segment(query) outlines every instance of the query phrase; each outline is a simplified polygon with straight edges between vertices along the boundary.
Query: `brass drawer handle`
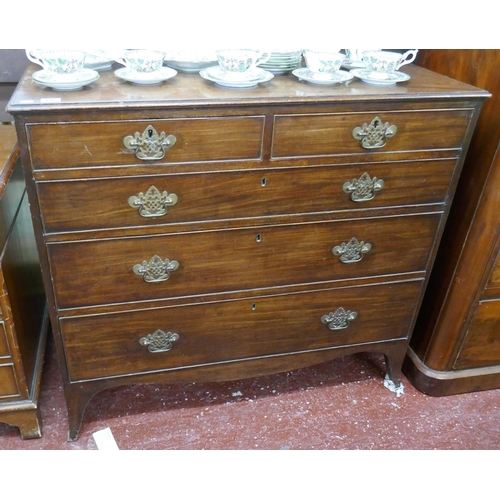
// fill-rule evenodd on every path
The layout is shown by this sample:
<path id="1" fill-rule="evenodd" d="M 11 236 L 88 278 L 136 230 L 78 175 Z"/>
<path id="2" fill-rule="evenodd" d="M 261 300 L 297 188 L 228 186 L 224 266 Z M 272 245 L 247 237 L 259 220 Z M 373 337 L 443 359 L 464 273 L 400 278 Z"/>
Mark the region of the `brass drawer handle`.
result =
<path id="1" fill-rule="evenodd" d="M 397 128 L 395 125 L 391 125 L 387 122 L 383 123 L 378 116 L 372 120 L 370 124 L 365 123 L 361 126 L 355 127 L 353 130 L 352 135 L 355 139 L 361 141 L 362 148 L 369 149 L 374 149 L 383 147 L 386 143 L 386 139 L 393 137 L 397 133 Z"/>
<path id="2" fill-rule="evenodd" d="M 350 326 L 350 322 L 356 319 L 357 316 L 357 312 L 348 310 L 347 311 L 341 307 L 335 311 L 321 317 L 321 322 L 327 326 L 331 330 L 339 330 L 344 329 Z"/>
<path id="3" fill-rule="evenodd" d="M 172 349 L 172 342 L 179 340 L 179 336 L 177 333 L 165 332 L 159 329 L 157 331 L 144 337 L 139 340 L 139 344 L 147 347 L 150 353 L 156 353 L 167 352 Z"/>
<path id="4" fill-rule="evenodd" d="M 177 195 L 173 193 L 169 194 L 166 191 L 160 192 L 153 184 L 146 192 L 145 194 L 141 192 L 137 195 L 130 196 L 127 201 L 132 208 L 138 208 L 139 214 L 144 218 L 161 216 L 166 214 L 168 210 L 168 207 L 176 205 L 178 201 Z"/>
<path id="5" fill-rule="evenodd" d="M 170 277 L 170 272 L 179 268 L 179 264 L 177 261 L 168 259 L 162 260 L 159 256 L 155 255 L 148 261 L 143 261 L 142 264 L 137 264 L 133 266 L 133 271 L 135 274 L 143 277 L 144 281 L 149 282 L 160 282 L 168 280 Z"/>
<path id="6" fill-rule="evenodd" d="M 344 242 L 337 246 L 333 247 L 332 251 L 333 255 L 339 257 L 340 262 L 348 264 L 358 262 L 362 260 L 364 255 L 370 251 L 372 247 L 370 243 L 362 241 L 360 242 L 354 237 L 347 243 Z"/>
<path id="7" fill-rule="evenodd" d="M 176 137 L 173 135 L 166 136 L 165 132 L 158 133 L 152 125 L 149 125 L 141 135 L 138 131 L 134 135 L 127 136 L 122 140 L 126 148 L 134 152 L 138 159 L 147 160 L 159 160 L 164 157 L 166 151 L 175 145 L 176 141 Z"/>
<path id="8" fill-rule="evenodd" d="M 348 181 L 343 184 L 343 192 L 351 195 L 351 200 L 355 202 L 363 202 L 371 200 L 375 197 L 376 192 L 380 191 L 385 185 L 384 181 L 375 177 L 371 178 L 369 174 L 365 172 L 359 179 L 353 179 L 352 181 Z"/>

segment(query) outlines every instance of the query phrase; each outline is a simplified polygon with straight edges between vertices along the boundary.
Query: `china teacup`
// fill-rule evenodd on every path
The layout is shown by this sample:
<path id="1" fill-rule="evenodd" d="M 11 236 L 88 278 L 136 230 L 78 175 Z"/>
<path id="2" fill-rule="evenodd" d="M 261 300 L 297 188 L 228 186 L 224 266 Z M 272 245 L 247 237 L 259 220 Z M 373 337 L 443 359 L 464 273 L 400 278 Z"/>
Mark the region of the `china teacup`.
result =
<path id="1" fill-rule="evenodd" d="M 222 70 L 236 74 L 243 74 L 250 71 L 259 65 L 268 61 L 271 55 L 270 51 L 264 51 L 252 49 L 221 49 L 216 51 L 217 60 Z"/>
<path id="2" fill-rule="evenodd" d="M 367 51 L 363 52 L 363 60 L 365 63 L 367 69 L 372 72 L 385 74 L 394 72 L 404 65 L 409 64 L 414 61 L 418 53 L 418 49 L 414 49 L 401 53 L 382 50 L 374 51 Z"/>
<path id="3" fill-rule="evenodd" d="M 346 57 L 353 63 L 362 63 L 363 59 L 363 53 L 366 51 L 372 50 L 373 51 L 378 51 L 382 49 L 344 49 L 346 54 Z"/>
<path id="4" fill-rule="evenodd" d="M 70 75 L 83 69 L 86 55 L 86 52 L 81 50 L 63 49 L 42 50 L 32 49 L 26 50 L 26 54 L 29 60 L 43 67 L 44 69 L 60 75 Z"/>
<path id="5" fill-rule="evenodd" d="M 128 49 L 130 50 L 125 50 L 121 56 L 115 58 L 116 62 L 121 64 L 133 71 L 141 73 L 151 73 L 158 70 L 162 67 L 166 53 L 164 51 L 143 49 Z"/>
<path id="6" fill-rule="evenodd" d="M 339 49 L 306 49 L 304 52 L 304 56 L 307 68 L 313 73 L 329 75 L 333 74 L 338 71 L 346 59 L 345 54 L 341 53 Z"/>

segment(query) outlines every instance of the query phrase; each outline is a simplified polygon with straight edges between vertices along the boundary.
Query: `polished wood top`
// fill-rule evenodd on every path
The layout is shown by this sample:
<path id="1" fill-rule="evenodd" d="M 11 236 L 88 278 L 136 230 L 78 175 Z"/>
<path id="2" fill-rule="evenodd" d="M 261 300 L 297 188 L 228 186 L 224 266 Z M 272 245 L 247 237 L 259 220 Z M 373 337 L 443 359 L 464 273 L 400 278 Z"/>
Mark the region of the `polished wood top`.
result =
<path id="1" fill-rule="evenodd" d="M 343 102 L 379 100 L 422 99 L 442 99 L 443 95 L 455 98 L 476 98 L 485 99 L 489 97 L 489 93 L 467 84 L 462 83 L 414 65 L 405 66 L 403 71 L 411 76 L 411 80 L 392 86 L 379 86 L 367 84 L 355 78 L 347 84 L 331 86 L 316 85 L 300 81 L 292 74 L 275 76 L 271 81 L 248 89 L 243 88 L 235 89 L 222 88 L 196 74 L 179 73 L 174 77 L 158 85 L 150 86 L 138 86 L 122 80 L 114 74 L 114 69 L 122 66 L 117 65 L 111 70 L 100 72 L 100 79 L 79 91 L 62 92 L 42 87 L 32 80 L 33 73 L 40 70 L 39 66 L 31 65 L 24 74 L 7 108 L 10 113 L 72 109 L 140 107 L 151 105 L 157 107 L 206 106 L 235 104 L 242 105 L 329 102 Z"/>

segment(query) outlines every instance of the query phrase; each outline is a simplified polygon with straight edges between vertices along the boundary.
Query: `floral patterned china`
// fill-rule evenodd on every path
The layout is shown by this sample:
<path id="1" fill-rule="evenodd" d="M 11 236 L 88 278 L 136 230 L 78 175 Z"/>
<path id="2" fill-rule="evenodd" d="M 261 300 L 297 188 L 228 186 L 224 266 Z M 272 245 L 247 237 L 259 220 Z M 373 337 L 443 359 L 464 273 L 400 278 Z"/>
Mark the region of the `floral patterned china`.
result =
<path id="1" fill-rule="evenodd" d="M 350 73 L 364 82 L 373 85 L 385 86 L 392 85 L 406 81 L 410 80 L 410 75 L 402 72 L 395 71 L 390 73 L 374 72 L 368 69 L 354 69 L 350 71 Z"/>
<path id="2" fill-rule="evenodd" d="M 40 85 L 46 86 L 58 91 L 70 91 L 79 90 L 99 79 L 99 73 L 94 70 L 85 68 L 70 75 L 61 75 L 49 70 L 41 70 L 36 72 L 32 75 L 33 81 Z"/>
<path id="3" fill-rule="evenodd" d="M 333 73 L 317 73 L 313 72 L 307 68 L 298 68 L 292 71 L 292 73 L 295 76 L 300 80 L 303 80 L 310 83 L 320 85 L 334 85 L 344 83 L 351 81 L 354 77 L 351 73 L 347 71 L 339 70 Z"/>
<path id="4" fill-rule="evenodd" d="M 274 76 L 274 74 L 261 68 L 255 68 L 252 70 L 245 72 L 245 78 L 243 78 L 239 75 L 234 76 L 234 72 L 229 72 L 224 70 L 219 66 L 213 66 L 200 71 L 200 76 L 205 79 L 224 87 L 235 88 L 248 88 L 257 86 L 260 83 L 264 83 L 270 81 Z"/>
<path id="5" fill-rule="evenodd" d="M 177 75 L 177 70 L 167 67 L 163 67 L 153 72 L 139 72 L 132 70 L 129 68 L 123 68 L 117 69 L 114 73 L 116 76 L 126 81 L 136 85 L 157 85 Z"/>

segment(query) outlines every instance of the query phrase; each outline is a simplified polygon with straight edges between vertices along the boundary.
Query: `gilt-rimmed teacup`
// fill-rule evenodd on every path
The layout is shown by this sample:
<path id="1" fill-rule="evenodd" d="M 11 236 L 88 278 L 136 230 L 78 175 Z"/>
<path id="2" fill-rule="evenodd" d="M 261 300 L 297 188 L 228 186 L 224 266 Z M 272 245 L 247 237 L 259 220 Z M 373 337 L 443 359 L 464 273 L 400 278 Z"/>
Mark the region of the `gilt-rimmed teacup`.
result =
<path id="1" fill-rule="evenodd" d="M 402 53 L 382 50 L 368 51 L 363 52 L 363 60 L 368 70 L 375 73 L 384 73 L 382 74 L 393 73 L 399 70 L 399 68 L 414 61 L 418 53 L 418 49 L 413 49 Z"/>
<path id="2" fill-rule="evenodd" d="M 304 58 L 308 69 L 313 73 L 329 75 L 336 73 L 340 68 L 346 59 L 346 55 L 340 52 L 340 49 L 304 49 Z"/>
<path id="3" fill-rule="evenodd" d="M 29 60 L 43 67 L 44 69 L 60 75 L 71 75 L 83 69 L 84 67 L 86 52 L 81 50 L 65 49 L 27 49 L 26 54 Z"/>
<path id="4" fill-rule="evenodd" d="M 130 49 L 123 51 L 122 57 L 116 57 L 116 61 L 133 71 L 140 73 L 151 73 L 157 71 L 162 67 L 166 53 L 164 51 L 143 49 Z"/>
<path id="5" fill-rule="evenodd" d="M 220 49 L 216 51 L 218 63 L 222 70 L 236 74 L 238 73 L 243 74 L 252 70 L 260 64 L 262 64 L 268 61 L 271 55 L 271 51 L 264 51 L 253 49 Z"/>

